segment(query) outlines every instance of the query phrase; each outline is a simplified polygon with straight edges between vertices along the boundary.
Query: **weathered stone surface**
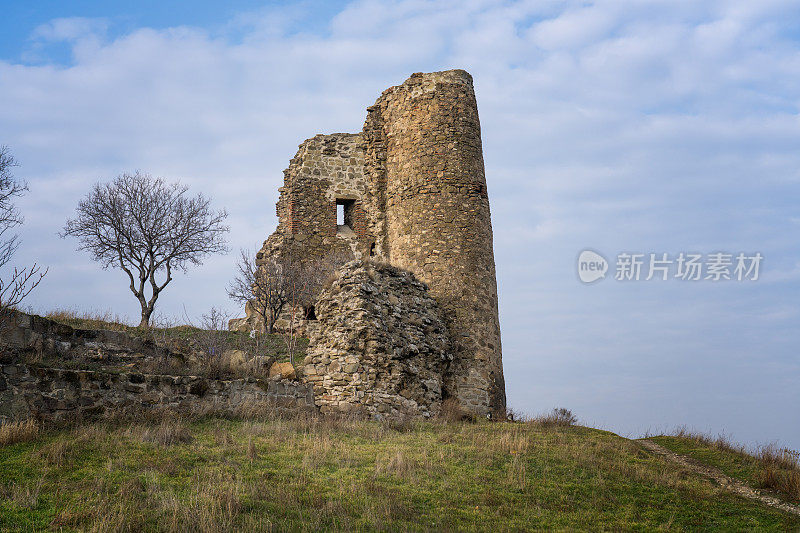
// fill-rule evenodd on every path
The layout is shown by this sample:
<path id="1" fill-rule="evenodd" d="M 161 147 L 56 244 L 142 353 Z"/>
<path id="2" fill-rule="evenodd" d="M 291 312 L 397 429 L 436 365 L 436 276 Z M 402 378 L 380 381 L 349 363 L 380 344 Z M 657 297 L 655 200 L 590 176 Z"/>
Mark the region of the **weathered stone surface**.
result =
<path id="1" fill-rule="evenodd" d="M 7 364 L 0 365 L 0 420 L 32 418 L 48 420 L 95 414 L 120 408 L 139 407 L 147 408 L 168 406 L 186 410 L 233 412 L 243 405 L 286 410 L 315 410 L 312 386 L 282 379 L 275 381 L 250 377 L 241 379 L 208 379 L 202 376 L 149 374 L 138 371 L 117 372 L 62 369 L 40 364 L 30 364 L 22 361 L 39 357 L 52 361 L 57 353 L 61 357 L 59 345 L 70 344 L 70 353 L 63 357 L 82 356 L 70 362 L 83 361 L 87 352 L 115 353 L 117 358 L 129 362 L 125 368 L 137 369 L 136 363 L 146 357 L 160 357 L 165 355 L 146 343 L 114 332 L 72 329 L 41 317 L 18 314 L 19 321 L 6 328 L 7 333 L 0 337 L 0 355 Z M 270 357 L 263 356 L 256 362 L 265 367 L 271 361 Z M 232 358 L 242 354 L 229 354 Z"/>
<path id="2" fill-rule="evenodd" d="M 448 394 L 456 398 L 463 408 L 480 415 L 490 412 L 505 417 L 505 389 L 502 369 L 500 335 L 491 224 L 477 107 L 471 76 L 462 69 L 428 74 L 416 73 L 401 85 L 387 89 L 369 110 L 364 130 L 366 145 L 365 164 L 371 190 L 380 190 L 365 207 L 370 232 L 377 237 L 376 248 L 391 264 L 407 269 L 430 286 L 432 294 L 442 306 L 454 349 L 454 360 L 444 384 Z"/>
<path id="3" fill-rule="evenodd" d="M 146 408 L 176 406 L 189 412 L 214 410 L 220 412 L 234 412 L 240 407 L 262 406 L 284 410 L 315 410 L 312 386 L 289 380 L 270 381 L 253 378 L 230 380 L 213 380 L 197 376 L 167 376 L 132 374 L 119 376 L 97 371 L 75 371 L 53 368 L 36 367 L 24 364 L 14 364 L 14 373 L 7 375 L 0 390 L 0 420 L 33 418 L 41 420 L 59 420 L 84 415 L 92 415 L 109 410 L 134 407 Z"/>
<path id="4" fill-rule="evenodd" d="M 336 257 L 335 261 L 341 263 L 366 254 L 374 241 L 366 232 L 362 202 L 366 191 L 366 179 L 364 175 L 362 138 L 360 134 L 336 133 L 328 135 L 318 135 L 303 142 L 284 173 L 284 186 L 279 189 L 280 196 L 275 208 L 279 219 L 278 228 L 265 242 L 255 258 L 258 265 L 271 258 L 277 259 L 289 257 L 306 261 L 321 260 Z M 229 328 L 239 331 L 263 330 L 265 325 L 249 305 L 245 307 L 247 318 L 230 320 Z M 302 310 L 286 308 L 274 326 L 279 330 L 288 328 L 290 315 L 294 316 L 294 323 L 301 334 L 306 333 L 306 324 Z M 337 226 L 337 204 L 346 205 L 345 220 L 346 226 Z"/>
<path id="5" fill-rule="evenodd" d="M 296 373 L 294 368 L 292 364 L 288 362 L 281 363 L 277 362 L 270 367 L 269 372 L 269 377 L 270 379 L 274 378 L 278 376 L 283 379 L 288 379 L 292 380 L 296 379 Z"/>
<path id="6" fill-rule="evenodd" d="M 427 417 L 437 414 L 441 406 L 443 377 L 451 358 L 447 330 L 435 300 L 428 295 L 427 288 L 410 273 L 388 265 L 371 262 L 354 261 L 343 266 L 337 273 L 337 279 L 321 293 L 317 305 L 318 328 L 311 338 L 303 372 L 305 381 L 314 385 L 316 401 L 322 412 L 359 410 L 374 416 L 419 415 Z"/>
<path id="7" fill-rule="evenodd" d="M 247 354 L 241 350 L 227 350 L 221 355 L 222 363 L 232 369 L 239 370 L 244 370 L 248 363 Z"/>

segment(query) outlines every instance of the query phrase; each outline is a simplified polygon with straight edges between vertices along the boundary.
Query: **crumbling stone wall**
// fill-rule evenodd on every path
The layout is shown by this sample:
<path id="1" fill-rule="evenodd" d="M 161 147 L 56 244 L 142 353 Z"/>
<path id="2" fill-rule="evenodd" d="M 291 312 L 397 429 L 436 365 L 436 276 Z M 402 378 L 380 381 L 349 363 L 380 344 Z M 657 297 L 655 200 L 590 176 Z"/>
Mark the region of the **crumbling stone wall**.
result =
<path id="1" fill-rule="evenodd" d="M 318 257 L 341 249 L 345 242 L 354 258 L 375 257 L 407 270 L 430 286 L 430 293 L 438 302 L 448 329 L 453 361 L 444 374 L 444 396 L 456 398 L 461 407 L 478 415 L 505 416 L 505 397 L 491 221 L 485 175 L 477 105 L 471 76 L 462 70 L 414 74 L 402 84 L 386 90 L 368 110 L 362 134 L 319 135 L 304 142 L 285 173 L 285 182 L 278 205 L 279 226 L 259 253 L 259 261 L 289 253 L 297 257 Z M 354 235 L 345 235 L 335 229 L 335 198 L 352 198 L 358 207 L 353 218 Z"/>
<path id="2" fill-rule="evenodd" d="M 316 411 L 312 386 L 288 380 L 265 380 L 254 378 L 217 380 L 196 376 L 151 375 L 133 372 L 125 373 L 51 368 L 22 364 L 0 365 L 0 420 L 22 420 L 30 418 L 47 421 L 74 419 L 78 417 L 96 416 L 108 411 L 137 409 L 170 408 L 187 413 L 219 412 L 232 414 L 243 408 L 272 408 L 278 411 Z"/>
<path id="3" fill-rule="evenodd" d="M 420 415 L 426 417 L 436 415 L 441 408 L 444 373 L 452 358 L 446 326 L 440 315 L 438 304 L 428 293 L 427 286 L 419 281 L 410 273 L 385 264 L 355 261 L 343 266 L 337 273 L 337 279 L 321 293 L 317 305 L 319 327 L 313 332 L 303 368 L 304 381 L 313 384 L 316 402 L 322 413 L 359 411 L 374 416 Z"/>
<path id="4" fill-rule="evenodd" d="M 119 364 L 134 366 L 144 361 L 171 355 L 168 350 L 156 346 L 152 339 L 135 338 L 120 332 L 74 328 L 39 316 L 13 311 L 8 314 L 0 328 L 0 363 L 15 363 L 24 358 L 40 359 L 49 356 L 65 360 L 81 359 L 102 362 L 113 360 Z"/>
<path id="5" fill-rule="evenodd" d="M 256 264 L 260 266 L 270 259 L 279 260 L 287 258 L 301 262 L 310 262 L 332 258 L 339 263 L 368 255 L 374 241 L 366 225 L 364 204 L 367 193 L 367 181 L 364 172 L 363 138 L 361 134 L 336 133 L 327 135 L 317 135 L 301 143 L 296 154 L 284 172 L 284 186 L 279 188 L 280 196 L 275 208 L 279 222 L 276 230 L 263 244 L 256 256 Z M 245 318 L 231 320 L 231 328 L 242 331 L 263 330 L 263 322 L 248 304 Z M 288 324 L 290 315 L 295 317 L 294 323 L 303 333 L 308 328 L 302 310 L 287 308 L 275 325 L 280 330 Z M 346 227 L 337 225 L 337 206 L 347 204 Z"/>
<path id="6" fill-rule="evenodd" d="M 293 253 L 300 258 L 324 257 L 332 252 L 348 253 L 354 258 L 361 255 L 372 241 L 367 231 L 364 218 L 363 201 L 366 191 L 366 178 L 364 174 L 363 142 L 360 134 L 337 133 L 328 135 L 318 135 L 303 142 L 284 173 L 284 186 L 279 189 L 280 195 L 276 207 L 279 223 L 277 230 L 265 243 L 257 258 L 260 262 L 274 256 Z M 351 202 L 352 216 L 350 231 L 337 226 L 337 202 Z"/>
<path id="7" fill-rule="evenodd" d="M 280 410 L 316 410 L 312 386 L 303 383 L 277 378 L 266 380 L 252 377 L 226 380 L 187 375 L 144 374 L 136 370 L 146 359 L 170 354 L 148 342 L 118 332 L 78 329 L 36 316 L 14 312 L 4 321 L 0 341 L 0 420 L 33 418 L 41 420 L 58 420 L 99 414 L 107 410 L 138 408 L 171 407 L 187 412 L 234 412 L 241 407 L 258 406 Z M 89 359 L 102 370 L 67 369 L 27 362 L 28 360 L 71 361 Z M 116 365 L 105 365 L 113 360 Z"/>

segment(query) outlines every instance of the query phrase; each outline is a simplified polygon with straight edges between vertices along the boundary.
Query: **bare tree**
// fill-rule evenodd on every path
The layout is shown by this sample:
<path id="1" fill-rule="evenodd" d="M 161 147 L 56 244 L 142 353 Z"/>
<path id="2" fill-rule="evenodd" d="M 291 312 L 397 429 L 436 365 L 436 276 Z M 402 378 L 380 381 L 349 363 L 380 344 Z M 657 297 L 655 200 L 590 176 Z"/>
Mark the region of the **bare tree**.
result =
<path id="1" fill-rule="evenodd" d="M 16 180 L 11 171 L 18 164 L 6 146 L 0 146 L 0 271 L 8 266 L 19 245 L 19 240 L 16 234 L 9 234 L 13 229 L 23 223 L 23 219 L 14 203 L 14 199 L 22 195 L 27 189 L 27 185 L 23 182 Z M 9 309 L 19 305 L 25 297 L 29 295 L 32 290 L 38 286 L 47 272 L 35 263 L 29 267 L 21 268 L 15 267 L 10 271 L 0 276 L 0 325 L 7 314 Z"/>
<path id="2" fill-rule="evenodd" d="M 60 236 L 64 238 L 70 236 L 78 238 L 80 243 L 79 249 L 87 251 L 105 268 L 112 267 L 119 268 L 127 274 L 131 290 L 141 305 L 141 327 L 147 328 L 159 295 L 172 280 L 173 270 L 187 270 L 190 265 L 200 265 L 206 255 L 227 252 L 223 235 L 230 230 L 223 223 L 227 216 L 226 211 L 212 211 L 209 200 L 201 194 L 191 197 L 187 196 L 188 187 L 176 183 L 168 184 L 161 179 L 138 171 L 133 174 L 122 174 L 110 183 L 95 185 L 91 193 L 78 204 L 76 218 L 68 220 Z M 150 296 L 145 295 L 148 283 L 150 287 Z"/>
<path id="3" fill-rule="evenodd" d="M 298 260 L 291 256 L 284 259 L 283 266 L 285 281 L 287 305 L 290 309 L 288 326 L 284 332 L 284 337 L 291 364 L 295 365 L 294 358 L 297 352 L 299 343 L 297 311 L 303 310 L 304 317 L 308 317 L 306 311 L 313 308 L 324 284 L 337 268 L 350 259 L 348 255 L 336 252 L 332 252 L 324 257 L 303 261 Z"/>
<path id="4" fill-rule="evenodd" d="M 262 264 L 257 266 L 250 254 L 244 250 L 240 250 L 240 258 L 237 264 L 237 274 L 228 289 L 228 294 L 231 299 L 250 306 L 257 316 L 263 320 L 267 333 L 272 334 L 274 330 L 274 325 L 287 303 L 287 288 L 283 265 L 279 262 L 271 258 Z"/>

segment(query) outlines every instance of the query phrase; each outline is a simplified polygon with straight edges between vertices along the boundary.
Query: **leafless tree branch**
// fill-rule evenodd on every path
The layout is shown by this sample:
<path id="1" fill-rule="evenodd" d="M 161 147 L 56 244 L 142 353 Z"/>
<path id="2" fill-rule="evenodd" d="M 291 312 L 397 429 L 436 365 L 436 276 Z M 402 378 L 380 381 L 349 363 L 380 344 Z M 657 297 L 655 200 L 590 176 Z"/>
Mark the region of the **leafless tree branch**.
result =
<path id="1" fill-rule="evenodd" d="M 22 181 L 17 181 L 11 170 L 18 165 L 7 146 L 0 146 L 0 273 L 10 264 L 11 260 L 19 245 L 18 235 L 11 233 L 15 227 L 23 224 L 23 219 L 13 200 L 27 191 L 27 185 Z M 16 267 L 0 276 L 0 327 L 4 324 L 9 311 L 20 304 L 40 283 L 48 271 L 35 263 L 31 266 L 23 268 Z"/>
<path id="2" fill-rule="evenodd" d="M 287 299 L 287 283 L 282 263 L 270 258 L 258 267 L 253 258 L 246 250 L 240 250 L 240 258 L 237 264 L 237 272 L 234 279 L 228 287 L 228 294 L 231 299 L 249 306 L 263 321 L 267 333 L 272 334 L 274 330 L 274 325 L 286 305 Z"/>

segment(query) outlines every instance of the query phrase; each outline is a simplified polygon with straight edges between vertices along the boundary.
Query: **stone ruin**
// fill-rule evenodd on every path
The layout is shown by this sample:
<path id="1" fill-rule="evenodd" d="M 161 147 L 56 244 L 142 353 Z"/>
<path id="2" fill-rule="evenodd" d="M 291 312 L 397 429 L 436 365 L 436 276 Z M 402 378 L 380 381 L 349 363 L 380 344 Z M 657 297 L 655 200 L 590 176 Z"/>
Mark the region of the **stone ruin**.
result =
<path id="1" fill-rule="evenodd" d="M 44 421 L 73 421 L 118 412 L 135 412 L 166 408 L 186 413 L 216 413 L 228 416 L 263 408 L 284 413 L 313 412 L 317 410 L 312 385 L 274 375 L 266 376 L 211 377 L 192 373 L 176 374 L 173 369 L 193 370 L 187 359 L 188 353 L 156 345 L 152 338 L 138 338 L 119 332 L 73 328 L 42 317 L 12 311 L 0 326 L 0 422 L 29 419 Z"/>
<path id="2" fill-rule="evenodd" d="M 404 412 L 426 416 L 436 414 L 443 400 L 451 397 L 463 410 L 478 416 L 505 416 L 505 398 L 492 233 L 477 106 L 471 76 L 462 69 L 414 75 L 400 85 L 387 89 L 368 110 L 363 130 L 357 134 L 339 133 L 315 136 L 303 142 L 287 168 L 277 204 L 278 227 L 256 255 L 257 265 L 281 256 L 310 261 L 336 254 L 361 262 L 347 264 L 330 287 L 322 291 L 314 310 L 318 323 L 309 329 L 311 340 L 301 379 L 314 385 L 316 404 L 324 411 L 364 410 L 370 414 Z M 241 329 L 258 327 L 256 316 L 247 309 L 248 316 L 235 325 Z"/>
<path id="3" fill-rule="evenodd" d="M 317 306 L 317 317 L 321 326 L 312 330 L 310 345 L 303 369 L 305 381 L 314 385 L 316 402 L 322 412 L 337 411 L 360 411 L 370 415 L 402 415 L 408 413 L 430 416 L 438 414 L 441 406 L 444 374 L 452 359 L 447 328 L 441 316 L 437 302 L 430 296 L 426 285 L 416 280 L 412 274 L 387 265 L 354 261 L 341 268 L 335 281 L 320 294 Z"/>

